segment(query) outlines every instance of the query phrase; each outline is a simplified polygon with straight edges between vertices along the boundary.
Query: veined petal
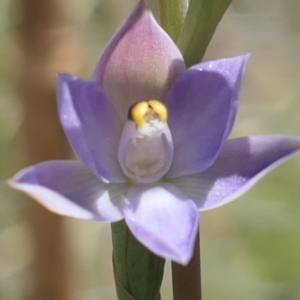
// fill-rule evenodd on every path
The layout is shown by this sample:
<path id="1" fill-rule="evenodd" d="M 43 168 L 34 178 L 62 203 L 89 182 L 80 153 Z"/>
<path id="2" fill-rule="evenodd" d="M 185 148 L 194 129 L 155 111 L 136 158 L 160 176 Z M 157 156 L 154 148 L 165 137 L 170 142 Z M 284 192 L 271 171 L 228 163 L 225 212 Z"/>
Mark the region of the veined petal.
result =
<path id="1" fill-rule="evenodd" d="M 153 99 L 163 101 L 168 90 L 176 79 L 185 69 L 185 65 L 181 53 L 171 39 L 162 29 L 157 23 L 149 10 L 141 0 L 140 2 L 112 39 L 105 50 L 95 70 L 93 77 L 108 95 L 114 104 L 117 113 L 122 123 L 126 122 L 128 108 L 137 101 Z"/>
<path id="2" fill-rule="evenodd" d="M 277 135 L 272 136 L 258 136 L 238 138 L 227 141 L 219 156 L 211 168 L 200 174 L 180 177 L 169 180 L 181 190 L 194 200 L 197 206 L 200 211 L 214 208 L 225 204 L 235 199 L 240 196 L 248 190 L 260 179 L 270 171 L 283 162 L 300 153 L 300 139 L 287 136 Z"/>
<path id="3" fill-rule="evenodd" d="M 104 182 L 124 182 L 125 180 L 118 162 L 118 155 L 117 153 L 118 145 L 121 135 L 121 129 L 112 105 L 104 92 L 99 87 L 96 82 L 79 79 L 66 74 L 61 74 L 59 78 L 57 91 L 59 114 L 62 125 L 70 143 L 73 149 L 83 163 Z"/>
<path id="4" fill-rule="evenodd" d="M 187 264 L 193 253 L 193 248 L 198 227 L 198 213 L 195 204 L 187 196 L 177 189 L 174 185 L 166 183 L 162 183 L 155 186 L 142 186 L 130 188 L 127 195 L 127 203 L 124 209 L 124 216 L 127 224 L 134 236 L 144 245 L 157 255 L 168 258 L 182 264 Z"/>
<path id="5" fill-rule="evenodd" d="M 236 114 L 238 99 L 244 67 L 249 55 L 245 55 L 234 58 L 208 62 L 194 66 L 186 71 L 174 84 L 169 93 L 166 100 L 166 104 L 169 109 L 169 119 L 168 123 L 172 134 L 174 145 L 174 157 L 172 165 L 167 175 L 170 178 L 199 173 L 211 166 L 218 154 L 231 129 Z"/>
<path id="6" fill-rule="evenodd" d="M 241 86 L 244 75 L 246 64 L 250 56 L 249 52 L 248 54 L 242 55 L 237 57 L 217 60 L 215 61 L 207 62 L 200 64 L 201 68 L 212 71 L 217 71 L 225 77 L 229 85 L 232 90 L 231 109 L 231 113 L 230 118 L 227 129 L 226 140 L 230 133 L 234 123 L 239 105 Z"/>
<path id="7" fill-rule="evenodd" d="M 92 219 L 104 221 L 117 221 L 123 219 L 122 207 L 124 202 L 124 198 L 128 188 L 125 184 L 106 184 L 102 182 L 80 162 L 76 161 L 48 161 L 23 169 L 7 183 L 13 188 L 24 192 L 32 197 L 48 209 L 58 214 L 81 219 Z"/>

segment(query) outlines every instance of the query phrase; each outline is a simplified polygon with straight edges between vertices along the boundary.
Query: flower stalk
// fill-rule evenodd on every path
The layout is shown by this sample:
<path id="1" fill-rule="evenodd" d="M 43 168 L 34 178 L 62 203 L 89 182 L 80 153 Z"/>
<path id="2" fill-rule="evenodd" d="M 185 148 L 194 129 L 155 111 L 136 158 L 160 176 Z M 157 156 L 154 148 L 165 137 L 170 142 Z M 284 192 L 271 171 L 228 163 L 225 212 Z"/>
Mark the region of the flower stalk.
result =
<path id="1" fill-rule="evenodd" d="M 201 290 L 201 274 L 200 251 L 200 228 L 195 242 L 193 255 L 187 266 L 183 266 L 175 262 L 172 262 L 172 271 L 173 293 L 173 299 L 176 300 L 187 300 L 185 299 L 194 300 L 201 300 L 202 295 Z"/>
<path id="2" fill-rule="evenodd" d="M 160 23 L 162 27 L 169 35 L 173 40 L 176 43 L 179 37 L 185 18 L 188 7 L 188 0 L 159 0 L 160 16 Z"/>
<path id="3" fill-rule="evenodd" d="M 128 228 L 124 220 L 111 224 L 113 244 L 113 253 L 114 273 L 118 298 L 120 300 L 160 300 L 160 289 L 163 277 L 165 260 L 155 255 L 137 241 Z"/>
<path id="4" fill-rule="evenodd" d="M 189 6 L 185 20 L 177 44 L 185 60 L 187 67 L 189 67 L 201 61 L 209 44 L 218 24 L 232 1 L 233 0 L 191 0 Z"/>

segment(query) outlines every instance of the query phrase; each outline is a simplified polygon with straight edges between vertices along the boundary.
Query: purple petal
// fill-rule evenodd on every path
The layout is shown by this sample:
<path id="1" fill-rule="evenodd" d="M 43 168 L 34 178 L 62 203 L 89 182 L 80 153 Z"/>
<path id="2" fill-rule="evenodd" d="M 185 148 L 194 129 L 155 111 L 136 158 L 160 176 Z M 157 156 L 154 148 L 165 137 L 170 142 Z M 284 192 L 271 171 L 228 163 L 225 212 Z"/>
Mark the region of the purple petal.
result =
<path id="1" fill-rule="evenodd" d="M 173 185 L 166 183 L 162 183 L 151 187 L 147 186 L 133 187 L 128 191 L 127 198 L 128 202 L 124 209 L 124 215 L 126 222 L 134 236 L 144 245 L 157 255 L 168 258 L 182 264 L 187 264 L 191 257 L 193 252 L 193 248 L 198 226 L 198 214 L 197 209 L 193 202 Z"/>
<path id="2" fill-rule="evenodd" d="M 121 129 L 112 105 L 106 95 L 95 82 L 82 80 L 62 73 L 59 77 L 57 93 L 58 97 L 59 114 L 62 125 L 72 147 L 82 162 L 95 174 L 104 182 L 124 182 L 125 180 L 118 162 L 118 145 L 121 135 Z"/>
<path id="3" fill-rule="evenodd" d="M 273 136 L 259 136 L 238 138 L 227 141 L 219 156 L 213 166 L 203 173 L 187 176 L 175 178 L 170 181 L 195 201 L 199 210 L 205 210 L 214 208 L 225 204 L 237 198 L 247 191 L 259 180 L 266 174 L 280 164 L 300 153 L 300 139 L 279 135 Z"/>
<path id="4" fill-rule="evenodd" d="M 244 67 L 248 57 L 247 55 L 229 59 L 224 59 L 197 65 L 187 70 L 176 82 L 171 89 L 166 100 L 170 115 L 168 123 L 172 134 L 174 145 L 174 156 L 173 163 L 167 176 L 169 178 L 198 173 L 208 168 L 213 163 L 229 133 L 235 117 L 238 99 Z"/>
<path id="5" fill-rule="evenodd" d="M 181 53 L 171 39 L 161 28 L 157 23 L 150 12 L 142 1 L 140 2 L 109 43 L 96 68 L 93 77 L 100 84 L 104 91 L 108 94 L 114 105 L 121 121 L 125 122 L 129 108 L 133 103 L 143 100 L 155 99 L 163 101 L 170 87 L 176 79 L 185 69 L 185 65 Z"/>
<path id="6" fill-rule="evenodd" d="M 231 108 L 231 112 L 229 125 L 227 129 L 226 140 L 230 132 L 234 123 L 239 105 L 241 87 L 246 65 L 247 62 L 250 56 L 249 52 L 248 54 L 243 55 L 230 59 L 222 59 L 210 62 L 206 62 L 200 65 L 205 70 L 216 71 L 223 75 L 226 79 L 228 83 L 232 90 Z"/>
<path id="7" fill-rule="evenodd" d="M 31 196 L 41 204 L 55 213 L 76 218 L 85 219 L 92 219 L 104 221 L 117 221 L 123 219 L 122 207 L 124 200 L 124 196 L 128 188 L 123 184 L 106 184 L 102 182 L 81 163 L 77 161 L 47 161 L 24 169 L 15 175 L 8 183 L 11 187 L 22 191 Z"/>

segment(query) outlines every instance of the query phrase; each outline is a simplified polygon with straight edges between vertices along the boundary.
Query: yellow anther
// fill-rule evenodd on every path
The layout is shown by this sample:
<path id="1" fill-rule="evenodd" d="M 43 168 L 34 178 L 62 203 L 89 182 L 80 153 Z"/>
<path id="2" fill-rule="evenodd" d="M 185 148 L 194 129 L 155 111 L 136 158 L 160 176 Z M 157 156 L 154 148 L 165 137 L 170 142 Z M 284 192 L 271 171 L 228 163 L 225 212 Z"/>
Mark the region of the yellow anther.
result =
<path id="1" fill-rule="evenodd" d="M 133 105 L 129 110 L 129 112 L 128 117 L 133 121 L 140 127 L 144 126 L 146 123 L 145 117 L 148 111 L 149 107 L 147 101 L 142 101 Z"/>
<path id="2" fill-rule="evenodd" d="M 162 122 L 166 122 L 168 117 L 168 112 L 166 107 L 164 104 L 157 100 L 150 100 L 148 101 L 143 101 L 136 103 L 130 107 L 128 114 L 128 118 L 135 122 L 139 127 L 141 127 L 145 126 L 148 121 L 156 115 L 156 119 L 157 117 Z"/>
<path id="3" fill-rule="evenodd" d="M 166 107 L 162 102 L 155 100 L 149 100 L 148 102 L 149 106 L 153 109 L 153 111 L 159 115 L 160 119 L 162 122 L 166 122 L 168 118 L 168 112 Z"/>

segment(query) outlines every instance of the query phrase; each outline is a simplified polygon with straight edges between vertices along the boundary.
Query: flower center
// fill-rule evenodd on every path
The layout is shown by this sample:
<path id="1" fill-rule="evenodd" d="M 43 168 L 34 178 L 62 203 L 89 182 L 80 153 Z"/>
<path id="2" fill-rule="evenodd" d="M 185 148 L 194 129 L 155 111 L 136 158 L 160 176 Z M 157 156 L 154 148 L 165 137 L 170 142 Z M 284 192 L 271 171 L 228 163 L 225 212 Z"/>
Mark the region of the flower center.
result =
<path id="1" fill-rule="evenodd" d="M 164 124 L 166 122 L 168 117 L 168 113 L 167 109 L 164 104 L 159 101 L 155 100 L 151 100 L 147 101 L 143 101 L 136 103 L 130 107 L 128 114 L 128 119 L 129 119 L 133 121 L 140 127 L 144 127 L 148 123 L 151 121 L 156 120 L 160 121 Z"/>
<path id="2" fill-rule="evenodd" d="M 167 123 L 168 111 L 164 104 L 156 100 L 151 100 L 147 101 L 142 101 L 135 104 L 129 109 L 128 116 L 128 120 L 125 124 L 122 135 L 118 151 L 120 164 L 125 174 L 132 179 L 139 182 L 153 182 L 159 180 L 168 170 L 171 164 L 173 156 L 173 144 L 171 135 Z"/>

